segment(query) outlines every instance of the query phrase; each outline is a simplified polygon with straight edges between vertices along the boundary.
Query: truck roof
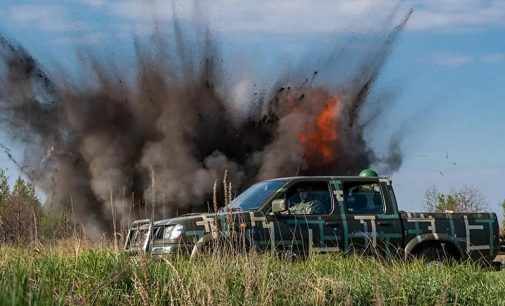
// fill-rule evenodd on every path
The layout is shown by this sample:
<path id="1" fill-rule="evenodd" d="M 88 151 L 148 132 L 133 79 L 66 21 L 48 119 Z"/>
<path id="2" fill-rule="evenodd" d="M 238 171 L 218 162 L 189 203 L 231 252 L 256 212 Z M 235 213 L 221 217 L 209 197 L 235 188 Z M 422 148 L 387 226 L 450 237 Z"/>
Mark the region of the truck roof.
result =
<path id="1" fill-rule="evenodd" d="M 308 180 L 329 179 L 341 180 L 356 181 L 371 181 L 386 180 L 391 181 L 391 178 L 386 176 L 371 177 L 357 176 L 295 176 L 291 177 L 283 177 L 266 180 L 267 181 L 288 180 Z"/>

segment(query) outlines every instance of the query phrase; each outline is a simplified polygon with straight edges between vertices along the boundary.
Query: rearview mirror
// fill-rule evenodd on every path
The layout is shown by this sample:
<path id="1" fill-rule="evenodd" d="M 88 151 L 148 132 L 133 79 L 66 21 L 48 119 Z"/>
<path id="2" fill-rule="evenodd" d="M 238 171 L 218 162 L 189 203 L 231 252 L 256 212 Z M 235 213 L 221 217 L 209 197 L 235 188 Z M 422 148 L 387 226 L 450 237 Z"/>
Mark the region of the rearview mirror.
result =
<path id="1" fill-rule="evenodd" d="M 285 201 L 284 199 L 277 199 L 272 201 L 272 211 L 274 214 L 282 212 L 286 210 L 286 206 Z"/>

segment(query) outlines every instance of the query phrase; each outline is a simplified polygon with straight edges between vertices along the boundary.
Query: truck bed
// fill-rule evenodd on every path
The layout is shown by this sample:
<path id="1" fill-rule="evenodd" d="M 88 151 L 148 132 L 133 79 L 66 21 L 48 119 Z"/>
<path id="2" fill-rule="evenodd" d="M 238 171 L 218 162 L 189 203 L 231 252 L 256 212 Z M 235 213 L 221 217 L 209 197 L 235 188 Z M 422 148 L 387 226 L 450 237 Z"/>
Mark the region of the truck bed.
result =
<path id="1" fill-rule="evenodd" d="M 422 244 L 425 241 L 431 241 L 435 239 L 439 241 L 445 242 L 455 247 L 462 257 L 469 257 L 473 259 L 480 259 L 484 258 L 491 261 L 495 258 L 500 249 L 498 223 L 496 214 L 492 213 L 435 213 L 421 212 L 417 213 L 407 212 L 402 212 L 401 215 L 407 252 L 415 252 L 415 248 Z"/>

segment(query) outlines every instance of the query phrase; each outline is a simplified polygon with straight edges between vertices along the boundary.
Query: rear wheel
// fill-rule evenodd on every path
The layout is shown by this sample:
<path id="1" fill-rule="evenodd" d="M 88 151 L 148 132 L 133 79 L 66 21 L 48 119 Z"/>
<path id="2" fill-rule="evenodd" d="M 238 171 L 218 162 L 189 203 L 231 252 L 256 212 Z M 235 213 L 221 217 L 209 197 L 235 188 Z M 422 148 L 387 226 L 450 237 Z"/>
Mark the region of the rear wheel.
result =
<path id="1" fill-rule="evenodd" d="M 444 244 L 431 244 L 433 245 L 428 245 L 424 247 L 417 253 L 417 257 L 418 257 L 429 263 L 437 263 L 448 262 L 453 261 L 457 259 L 457 257 L 453 250 L 449 249 L 451 248 Z"/>
<path id="2" fill-rule="evenodd" d="M 442 262 L 447 260 L 447 256 L 443 252 L 442 248 L 433 246 L 430 246 L 423 249 L 419 252 L 419 257 L 426 261 L 427 262 Z"/>

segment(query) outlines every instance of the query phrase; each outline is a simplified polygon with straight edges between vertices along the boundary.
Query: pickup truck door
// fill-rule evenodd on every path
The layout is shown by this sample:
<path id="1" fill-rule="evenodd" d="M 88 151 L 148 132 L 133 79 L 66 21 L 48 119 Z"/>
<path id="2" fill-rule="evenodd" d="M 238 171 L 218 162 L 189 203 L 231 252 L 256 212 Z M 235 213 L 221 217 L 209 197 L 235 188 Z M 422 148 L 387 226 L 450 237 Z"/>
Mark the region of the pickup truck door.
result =
<path id="1" fill-rule="evenodd" d="M 338 238 L 333 225 L 339 222 L 332 213 L 335 208 L 335 204 L 331 192 L 330 186 L 328 180 L 311 180 L 309 181 L 299 181 L 288 187 L 284 195 L 287 210 L 283 213 L 271 215 L 267 218 L 271 220 L 274 227 L 275 239 L 274 243 L 277 250 L 284 251 L 292 251 L 297 254 L 306 254 L 314 252 L 331 252 L 338 251 Z"/>
<path id="2" fill-rule="evenodd" d="M 403 244 L 403 232 L 401 220 L 394 199 L 390 193 L 388 183 L 379 181 L 344 181 L 341 185 L 340 197 L 342 201 L 341 208 L 343 211 L 341 214 L 342 221 L 347 227 L 344 237 L 347 251 L 355 251 L 359 253 L 370 254 L 392 255 L 396 254 L 400 251 Z"/>

